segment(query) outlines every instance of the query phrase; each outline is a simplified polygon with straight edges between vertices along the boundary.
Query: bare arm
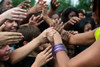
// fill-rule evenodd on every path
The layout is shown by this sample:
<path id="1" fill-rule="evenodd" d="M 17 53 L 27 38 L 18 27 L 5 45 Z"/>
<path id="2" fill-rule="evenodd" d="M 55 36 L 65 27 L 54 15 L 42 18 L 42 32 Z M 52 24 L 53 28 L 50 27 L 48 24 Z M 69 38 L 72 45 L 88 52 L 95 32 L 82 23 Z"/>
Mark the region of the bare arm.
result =
<path id="1" fill-rule="evenodd" d="M 22 47 L 17 49 L 12 52 L 9 60 L 11 64 L 14 64 L 18 62 L 24 58 L 32 51 L 37 47 L 39 46 L 39 40 L 37 38 L 35 39 L 26 45 Z"/>
<path id="2" fill-rule="evenodd" d="M 55 0 L 51 0 L 51 7 L 48 11 L 48 13 L 47 13 L 49 17 L 53 17 L 51 16 L 55 13 L 56 9 L 60 6 L 60 3 L 59 2 Z"/>
<path id="3" fill-rule="evenodd" d="M 57 53 L 56 54 L 56 58 L 58 63 L 58 67 L 99 67 L 100 65 L 99 61 L 100 63 L 100 53 L 99 55 L 100 51 L 100 38 L 88 48 L 84 51 L 82 52 L 78 55 L 71 59 L 68 58 L 68 56 L 65 51 L 60 51 Z M 55 44 L 57 43 L 61 43 L 63 42 L 59 40 L 61 39 L 57 40 L 57 39 L 58 38 L 54 39 L 55 41 L 56 39 Z"/>
<path id="4" fill-rule="evenodd" d="M 68 42 L 70 43 L 68 44 L 79 45 L 90 45 L 94 43 L 95 41 L 95 35 L 94 37 L 95 30 L 88 32 L 74 35 L 70 35 L 72 36 L 70 37 Z"/>
<path id="5" fill-rule="evenodd" d="M 38 37 L 34 39 L 26 45 L 22 47 L 17 49 L 12 52 L 9 60 L 11 64 L 14 64 L 20 61 L 30 54 L 33 50 L 39 46 L 39 45 L 47 42 L 47 38 L 45 37 L 47 37 L 47 33 L 49 33 L 49 31 L 52 31 L 51 35 L 55 33 L 56 32 L 51 30 L 54 30 L 52 28 L 48 28 L 48 29 L 41 33 Z"/>

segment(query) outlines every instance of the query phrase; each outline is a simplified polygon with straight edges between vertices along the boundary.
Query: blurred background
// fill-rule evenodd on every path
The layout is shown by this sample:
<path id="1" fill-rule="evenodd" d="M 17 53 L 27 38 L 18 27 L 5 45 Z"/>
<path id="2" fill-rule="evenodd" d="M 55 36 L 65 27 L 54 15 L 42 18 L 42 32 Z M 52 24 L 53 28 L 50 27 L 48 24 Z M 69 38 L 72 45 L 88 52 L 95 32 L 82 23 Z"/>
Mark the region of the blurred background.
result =
<path id="1" fill-rule="evenodd" d="M 57 10 L 58 11 L 66 8 L 67 7 L 74 7 L 78 9 L 85 9 L 86 11 L 90 11 L 92 10 L 88 7 L 90 7 L 91 3 L 92 0 L 57 0 L 59 1 L 61 5 Z M 12 5 L 16 6 L 23 1 L 26 1 L 24 0 L 12 0 L 14 4 Z M 30 3 L 32 7 L 38 0 L 31 0 L 31 3 Z M 44 0 L 47 1 L 48 4 L 50 4 L 50 1 L 52 0 Z M 49 8 L 49 7 L 48 6 L 48 8 Z"/>

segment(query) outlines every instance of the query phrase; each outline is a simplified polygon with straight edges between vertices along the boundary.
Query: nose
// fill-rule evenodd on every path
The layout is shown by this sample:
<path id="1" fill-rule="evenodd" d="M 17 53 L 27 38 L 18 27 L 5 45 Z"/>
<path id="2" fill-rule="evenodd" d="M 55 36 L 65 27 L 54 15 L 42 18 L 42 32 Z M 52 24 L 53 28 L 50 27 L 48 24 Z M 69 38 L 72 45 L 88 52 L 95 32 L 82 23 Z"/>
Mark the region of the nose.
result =
<path id="1" fill-rule="evenodd" d="M 13 26 L 16 27 L 19 25 L 14 21 L 13 22 Z"/>
<path id="2" fill-rule="evenodd" d="M 9 45 L 7 45 L 6 48 L 7 51 L 10 51 L 11 49 Z"/>
<path id="3" fill-rule="evenodd" d="M 13 5 L 11 4 L 10 3 L 9 8 L 13 8 Z"/>

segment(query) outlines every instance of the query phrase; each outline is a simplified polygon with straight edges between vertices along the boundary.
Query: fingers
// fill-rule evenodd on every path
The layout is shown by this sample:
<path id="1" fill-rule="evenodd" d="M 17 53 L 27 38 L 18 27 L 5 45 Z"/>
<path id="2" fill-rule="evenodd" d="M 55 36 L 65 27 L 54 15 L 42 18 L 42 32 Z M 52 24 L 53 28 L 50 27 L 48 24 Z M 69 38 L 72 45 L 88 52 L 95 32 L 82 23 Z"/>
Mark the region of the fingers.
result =
<path id="1" fill-rule="evenodd" d="M 37 26 L 44 22 L 44 20 L 41 21 L 37 24 Z"/>
<path id="2" fill-rule="evenodd" d="M 5 26 L 5 24 L 2 24 L 0 27 L 0 32 L 2 32 L 4 30 Z"/>
<path id="3" fill-rule="evenodd" d="M 16 35 L 17 36 L 24 36 L 20 33 L 16 32 L 3 32 L 3 34 L 10 36 Z"/>
<path id="4" fill-rule="evenodd" d="M 30 7 L 30 4 L 27 4 L 31 2 L 30 1 L 25 1 L 23 2 L 19 5 L 17 6 L 21 8 L 26 8 Z"/>
<path id="5" fill-rule="evenodd" d="M 52 57 L 49 58 L 49 60 L 48 58 L 46 62 L 48 62 L 54 58 Z"/>
<path id="6" fill-rule="evenodd" d="M 17 11 L 26 12 L 28 11 L 26 10 L 18 8 L 20 7 L 15 7 L 17 8 L 14 8 L 15 12 Z"/>
<path id="7" fill-rule="evenodd" d="M 46 48 L 43 52 L 45 54 L 53 47 L 50 46 Z"/>
<path id="8" fill-rule="evenodd" d="M 27 14 L 25 10 L 25 12 L 21 11 L 17 10 L 19 11 L 12 11 L 12 14 L 19 15 L 25 15 L 26 17 Z"/>
<path id="9" fill-rule="evenodd" d="M 22 40 L 20 39 L 11 39 L 13 40 L 8 40 L 6 44 L 15 44 L 19 42 L 20 41 Z"/>

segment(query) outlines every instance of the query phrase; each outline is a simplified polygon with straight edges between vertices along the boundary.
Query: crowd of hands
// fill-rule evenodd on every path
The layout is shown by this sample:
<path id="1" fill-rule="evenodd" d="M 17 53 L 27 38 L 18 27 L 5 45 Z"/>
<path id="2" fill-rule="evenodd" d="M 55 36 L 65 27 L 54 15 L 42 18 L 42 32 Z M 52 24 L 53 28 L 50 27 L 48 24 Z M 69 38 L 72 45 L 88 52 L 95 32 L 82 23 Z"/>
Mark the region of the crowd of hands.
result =
<path id="1" fill-rule="evenodd" d="M 67 33 L 64 29 L 64 26 L 69 25 L 74 25 L 77 21 L 81 20 L 77 17 L 75 17 L 70 20 L 69 20 L 67 24 L 63 24 L 62 20 L 61 19 L 61 18 L 53 20 L 50 18 L 52 15 L 60 5 L 60 3 L 59 2 L 55 0 L 51 0 L 51 6 L 49 10 L 48 11 L 47 13 L 47 9 L 48 3 L 47 5 L 46 1 L 40 0 L 31 8 L 30 7 L 30 1 L 25 1 L 23 2 L 19 5 L 18 6 L 13 8 L 6 11 L 0 15 L 1 19 L 0 20 L 0 32 L 1 30 L 0 35 L 0 46 L 4 46 L 10 44 L 15 44 L 22 40 L 24 37 L 21 33 L 15 32 L 3 32 L 3 30 L 5 27 L 6 22 L 4 21 L 8 20 L 15 21 L 19 21 L 21 25 L 19 26 L 28 25 L 33 25 L 38 26 L 45 21 L 50 25 L 50 28 L 47 29 L 42 32 L 39 36 L 35 38 L 38 42 L 39 40 L 39 43 L 40 45 L 44 43 L 48 43 L 47 42 L 51 43 L 51 46 L 47 47 L 45 50 L 38 54 L 36 59 L 32 66 L 35 67 L 37 64 L 38 66 L 39 67 L 43 65 L 52 59 L 53 59 L 52 54 L 52 46 L 58 43 L 62 43 L 62 39 L 67 42 L 68 42 L 69 39 L 72 34 L 76 34 L 73 32 L 67 31 Z M 24 24 L 22 23 L 30 16 L 31 14 L 31 16 L 28 23 Z M 33 15 L 37 13 L 41 13 L 41 15 L 35 16 Z M 30 8 L 26 10 L 24 8 Z M 40 20 L 43 18 L 44 20 Z"/>

